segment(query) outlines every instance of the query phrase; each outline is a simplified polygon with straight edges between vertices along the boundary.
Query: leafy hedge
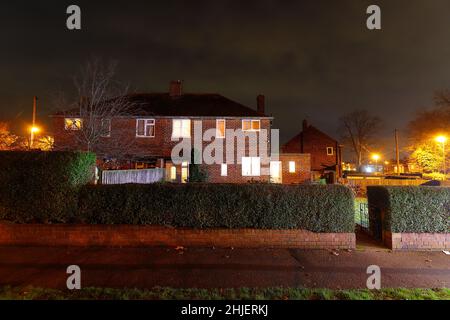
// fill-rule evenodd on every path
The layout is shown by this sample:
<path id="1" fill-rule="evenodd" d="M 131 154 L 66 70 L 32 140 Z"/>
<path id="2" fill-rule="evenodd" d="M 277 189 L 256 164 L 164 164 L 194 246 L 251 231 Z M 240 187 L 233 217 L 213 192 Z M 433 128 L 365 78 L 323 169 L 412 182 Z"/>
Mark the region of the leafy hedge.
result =
<path id="1" fill-rule="evenodd" d="M 268 184 L 189 184 L 185 185 L 160 183 L 147 185 L 109 185 L 87 186 L 82 189 L 80 197 L 80 218 L 82 222 L 94 224 L 143 224 L 198 228 L 241 228 L 286 229 L 300 228 L 316 232 L 354 232 L 353 194 L 350 189 L 339 185 L 325 186 L 316 185 L 306 186 L 272 185 Z"/>
<path id="2" fill-rule="evenodd" d="M 383 228 L 388 231 L 395 232 L 426 233 L 446 233 L 450 232 L 450 188 L 440 187 L 407 186 L 407 187 L 394 186 L 390 187 L 372 186 L 367 187 L 368 194 L 370 222 L 376 223 L 380 221 L 380 214 L 384 212 Z"/>
<path id="3" fill-rule="evenodd" d="M 78 193 L 80 186 L 86 184 L 91 180 L 95 163 L 95 155 L 91 153 L 73 152 L 44 152 L 38 151 L 34 152 L 0 151 L 0 218 L 16 222 L 66 222 L 76 215 L 78 206 Z"/>

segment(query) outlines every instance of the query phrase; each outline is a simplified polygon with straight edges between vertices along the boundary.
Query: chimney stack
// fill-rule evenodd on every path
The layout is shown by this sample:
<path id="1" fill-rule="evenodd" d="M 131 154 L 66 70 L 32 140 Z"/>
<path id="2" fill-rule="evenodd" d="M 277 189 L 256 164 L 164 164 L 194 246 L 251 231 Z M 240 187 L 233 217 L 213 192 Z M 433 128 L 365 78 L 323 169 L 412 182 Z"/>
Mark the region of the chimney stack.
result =
<path id="1" fill-rule="evenodd" d="M 178 97 L 182 95 L 182 80 L 172 80 L 170 83 L 169 92 L 169 96 L 172 97 Z"/>
<path id="2" fill-rule="evenodd" d="M 263 114 L 265 114 L 265 96 L 260 94 L 260 95 L 257 96 L 257 112 Z"/>
<path id="3" fill-rule="evenodd" d="M 307 129 L 309 126 L 309 125 L 306 119 L 304 119 L 302 123 L 303 131 Z"/>

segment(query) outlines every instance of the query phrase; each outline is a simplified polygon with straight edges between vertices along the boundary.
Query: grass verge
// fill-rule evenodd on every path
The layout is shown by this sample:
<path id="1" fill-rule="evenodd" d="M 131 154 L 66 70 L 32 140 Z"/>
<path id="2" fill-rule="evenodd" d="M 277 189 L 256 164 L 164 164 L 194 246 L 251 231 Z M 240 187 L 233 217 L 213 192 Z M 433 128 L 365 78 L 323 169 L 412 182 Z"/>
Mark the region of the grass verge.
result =
<path id="1" fill-rule="evenodd" d="M 374 290 L 361 289 L 349 290 L 311 289 L 299 288 L 270 288 L 206 289 L 178 289 L 163 287 L 156 287 L 152 289 L 123 289 L 101 288 L 86 288 L 74 291 L 29 287 L 7 287 L 0 287 L 0 300 L 450 300 L 450 289 L 446 288 L 438 289 L 408 289 L 402 288 Z"/>

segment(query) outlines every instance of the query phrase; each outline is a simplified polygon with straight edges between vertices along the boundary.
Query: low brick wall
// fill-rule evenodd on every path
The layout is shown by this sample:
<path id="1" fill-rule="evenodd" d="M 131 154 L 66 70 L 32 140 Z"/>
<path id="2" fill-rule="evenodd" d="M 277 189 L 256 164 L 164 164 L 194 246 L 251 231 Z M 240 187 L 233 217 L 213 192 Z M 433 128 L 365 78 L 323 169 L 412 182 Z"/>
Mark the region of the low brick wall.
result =
<path id="1" fill-rule="evenodd" d="M 450 233 L 392 233 L 385 230 L 384 237 L 384 242 L 386 246 L 393 250 L 403 251 L 407 251 L 409 250 L 413 251 L 428 250 L 438 251 L 443 250 L 450 250 Z"/>
<path id="2" fill-rule="evenodd" d="M 271 230 L 249 229 L 185 229 L 148 226 L 116 225 L 53 225 L 31 224 L 0 224 L 0 246 L 30 246 L 97 246 L 120 247 L 165 246 L 208 247 L 225 247 L 248 248 L 271 247 L 317 249 L 355 249 L 355 233 L 315 233 L 303 230 Z"/>

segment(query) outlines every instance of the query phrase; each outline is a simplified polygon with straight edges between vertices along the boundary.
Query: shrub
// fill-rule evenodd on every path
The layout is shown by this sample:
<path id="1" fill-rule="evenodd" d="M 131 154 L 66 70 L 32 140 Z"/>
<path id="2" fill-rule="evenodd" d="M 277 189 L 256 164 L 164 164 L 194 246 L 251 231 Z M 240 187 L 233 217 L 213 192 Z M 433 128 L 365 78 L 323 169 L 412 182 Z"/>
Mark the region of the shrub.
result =
<path id="1" fill-rule="evenodd" d="M 426 233 L 446 233 L 450 232 L 450 188 L 440 187 L 408 186 L 403 187 L 397 186 L 368 186 L 368 198 L 370 210 L 370 223 L 380 223 L 380 215 L 384 212 L 383 228 L 388 231 L 395 232 Z"/>
<path id="2" fill-rule="evenodd" d="M 95 163 L 95 155 L 91 153 L 71 152 L 51 152 L 1 151 L 0 156 L 0 219 L 5 219 L 16 222 L 68 222 L 77 212 L 78 193 L 80 186 L 85 184 L 91 180 Z"/>
<path id="3" fill-rule="evenodd" d="M 435 172 L 431 172 L 433 173 L 425 173 L 421 176 L 425 179 L 432 180 L 446 181 L 444 180 L 450 179 L 450 175 L 446 175 L 443 173 Z"/>
<path id="4" fill-rule="evenodd" d="M 87 186 L 82 189 L 80 197 L 80 218 L 82 222 L 96 224 L 137 224 L 162 225 L 176 227 L 207 228 L 222 228 L 304 229 L 316 232 L 354 232 L 354 222 L 353 197 L 351 190 L 340 185 L 324 186 L 315 185 L 305 186 L 273 185 L 267 184 L 160 184 L 145 185 L 109 185 Z"/>

